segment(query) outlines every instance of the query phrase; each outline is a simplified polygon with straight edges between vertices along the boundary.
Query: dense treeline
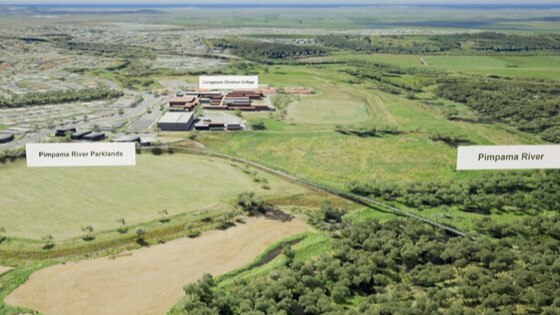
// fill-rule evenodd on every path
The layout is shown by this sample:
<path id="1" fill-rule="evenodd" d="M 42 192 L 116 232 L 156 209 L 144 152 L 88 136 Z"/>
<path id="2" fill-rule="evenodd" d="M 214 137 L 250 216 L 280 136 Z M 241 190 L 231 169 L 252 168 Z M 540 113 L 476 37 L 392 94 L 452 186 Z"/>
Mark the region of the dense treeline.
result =
<path id="1" fill-rule="evenodd" d="M 414 221 L 392 220 L 383 224 L 373 221 L 345 227 L 334 242 L 332 251 L 314 259 L 296 260 L 293 248 L 284 249 L 285 266 L 265 275 L 238 280 L 233 285 L 221 286 L 209 275 L 185 287 L 187 298 L 184 304 L 185 311 L 190 314 L 370 314 L 560 314 L 560 215 L 552 218 L 533 217 L 510 225 L 508 232 L 499 239 L 480 237 L 475 240 L 470 238 L 451 238 L 441 231 Z M 497 228 L 493 221 L 485 221 L 480 224 L 483 230 Z"/>
<path id="2" fill-rule="evenodd" d="M 560 51 L 560 36 L 556 34 L 529 34 L 519 35 L 490 32 L 472 33 L 423 36 L 380 36 L 376 37 L 343 35 L 327 35 L 317 36 L 317 40 L 326 47 L 358 52 L 401 54 L 434 54 L 448 52 L 457 52 L 517 53 L 541 51 Z"/>
<path id="3" fill-rule="evenodd" d="M 100 55 L 134 58 L 145 57 L 154 57 L 154 52 L 149 49 L 142 47 L 130 45 L 108 43 L 96 42 L 90 42 L 76 41 L 68 37 L 68 38 L 57 39 L 55 42 L 59 47 L 73 51 L 84 52 Z"/>
<path id="4" fill-rule="evenodd" d="M 348 185 L 348 189 L 354 193 L 366 196 L 373 196 L 391 200 L 398 200 L 409 206 L 416 207 L 456 206 L 465 211 L 488 212 L 495 209 L 504 211 L 547 210 L 560 211 L 560 171 L 551 170 L 540 172 L 524 173 L 514 172 L 486 174 L 475 178 L 457 179 L 445 181 L 429 182 L 420 182 L 408 184 L 378 183 L 380 182 L 361 183 L 353 182 Z"/>
<path id="5" fill-rule="evenodd" d="M 325 35 L 316 37 L 320 43 L 328 47 L 332 47 L 340 49 L 361 52 L 400 54 L 414 54 L 435 53 L 448 51 L 461 48 L 460 43 L 449 41 L 435 41 L 417 40 L 413 37 L 409 40 L 403 40 L 397 37 L 378 37 L 374 38 L 367 36 L 333 35 Z"/>
<path id="6" fill-rule="evenodd" d="M 40 93 L 38 92 L 28 93 L 24 95 L 7 98 L 0 97 L 0 108 L 9 107 L 20 107 L 36 105 L 55 104 L 79 101 L 85 101 L 83 102 L 105 99 L 115 98 L 123 96 L 123 92 L 121 91 L 104 88 L 90 88 L 86 89 L 53 91 Z"/>
<path id="7" fill-rule="evenodd" d="M 440 97 L 463 103 L 481 113 L 487 118 L 509 124 L 522 130 L 536 133 L 546 140 L 553 142 L 560 142 L 560 85 L 549 83 L 515 80 L 471 78 L 448 78 L 440 78 L 436 94 Z"/>
<path id="8" fill-rule="evenodd" d="M 324 48 L 317 45 L 298 45 L 275 43 L 265 43 L 256 41 L 237 39 L 223 39 L 221 40 L 217 40 L 212 43 L 213 46 L 232 50 L 233 53 L 246 59 L 251 60 L 265 62 L 272 60 L 279 59 L 296 58 L 325 55 L 328 51 Z"/>
<path id="9" fill-rule="evenodd" d="M 550 51 L 555 51 L 560 50 L 560 36 L 556 34 L 533 34 L 523 35 L 507 34 L 492 32 L 484 32 L 480 33 L 467 33 L 461 34 L 439 35 L 431 36 L 430 39 L 437 42 L 446 43 L 450 45 L 458 43 L 473 43 L 467 48 L 477 51 L 502 52 L 511 52 Z"/>

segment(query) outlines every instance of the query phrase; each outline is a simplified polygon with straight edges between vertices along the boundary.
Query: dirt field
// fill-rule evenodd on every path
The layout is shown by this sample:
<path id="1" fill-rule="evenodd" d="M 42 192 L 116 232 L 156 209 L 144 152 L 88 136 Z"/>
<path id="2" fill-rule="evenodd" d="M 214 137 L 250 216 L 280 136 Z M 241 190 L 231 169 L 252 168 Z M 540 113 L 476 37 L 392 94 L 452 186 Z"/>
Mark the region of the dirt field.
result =
<path id="1" fill-rule="evenodd" d="M 271 244 L 290 235 L 309 230 L 306 224 L 298 220 L 285 223 L 266 219 L 250 219 L 245 223 L 225 231 L 211 231 L 195 239 L 182 239 L 134 251 L 129 255 L 123 255 L 115 259 L 103 258 L 53 266 L 34 273 L 27 282 L 10 294 L 5 300 L 7 304 L 21 306 L 36 310 L 46 315 L 53 314 L 62 315 L 69 314 L 163 314 L 177 302 L 184 294 L 182 289 L 184 285 L 200 278 L 205 273 L 218 275 L 243 266 L 251 261 Z"/>
<path id="2" fill-rule="evenodd" d="M 0 275 L 1 275 L 7 272 L 13 268 L 9 267 L 0 266 Z"/>

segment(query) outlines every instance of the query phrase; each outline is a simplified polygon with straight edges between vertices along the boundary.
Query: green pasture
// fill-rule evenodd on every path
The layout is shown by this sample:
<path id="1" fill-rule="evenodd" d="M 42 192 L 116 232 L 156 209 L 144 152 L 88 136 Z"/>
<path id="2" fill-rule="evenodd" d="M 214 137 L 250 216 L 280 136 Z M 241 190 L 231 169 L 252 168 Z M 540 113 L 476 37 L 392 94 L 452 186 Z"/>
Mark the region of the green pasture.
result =
<path id="1" fill-rule="evenodd" d="M 344 124 L 359 123 L 368 121 L 370 116 L 366 105 L 362 103 L 342 98 L 327 98 L 305 97 L 299 101 L 292 103 L 288 110 L 289 120 L 297 123 L 318 124 Z"/>
<path id="2" fill-rule="evenodd" d="M 304 189 L 261 172 L 259 176 L 268 179 L 270 190 L 263 189 L 261 183 L 255 182 L 242 166 L 235 166 L 223 160 L 182 154 L 155 156 L 151 154 L 142 154 L 137 156 L 137 167 L 26 168 L 24 160 L 0 166 L 0 182 L 9 184 L 3 185 L 0 191 L 2 206 L 0 213 L 0 225 L 5 227 L 7 235 L 14 237 L 37 239 L 46 234 L 51 234 L 58 240 L 82 235 L 81 226 L 91 225 L 98 231 L 118 228 L 117 219 L 124 218 L 131 225 L 158 219 L 160 210 L 167 209 L 170 216 L 198 210 L 226 211 L 237 194 L 246 191 L 254 191 L 265 197 L 275 197 L 301 193 Z"/>
<path id="3" fill-rule="evenodd" d="M 386 180 L 409 181 L 421 179 L 438 179 L 452 176 L 455 160 L 456 150 L 441 143 L 435 143 L 420 135 L 389 136 L 377 138 L 364 138 L 341 135 L 334 132 L 315 133 L 311 132 L 290 133 L 272 132 L 247 132 L 220 135 L 210 134 L 199 135 L 201 141 L 209 148 L 262 163 L 317 182 L 344 189 L 346 184 L 353 180 L 365 181 L 375 179 Z"/>
<path id="4" fill-rule="evenodd" d="M 554 80 L 560 80 L 560 55 L 538 55 L 516 56 L 497 55 L 491 56 L 461 55 L 409 55 L 379 54 L 343 54 L 330 57 L 326 57 L 340 60 L 359 59 L 402 66 L 419 67 L 457 73 L 475 74 L 484 75 L 496 75 L 508 77 L 530 77 Z"/>

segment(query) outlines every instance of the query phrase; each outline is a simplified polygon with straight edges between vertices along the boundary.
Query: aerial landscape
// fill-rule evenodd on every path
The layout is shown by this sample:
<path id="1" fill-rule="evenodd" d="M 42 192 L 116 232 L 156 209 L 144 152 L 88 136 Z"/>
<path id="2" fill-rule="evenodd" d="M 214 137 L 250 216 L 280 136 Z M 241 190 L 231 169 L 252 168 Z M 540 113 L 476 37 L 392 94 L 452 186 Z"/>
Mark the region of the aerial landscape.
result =
<path id="1" fill-rule="evenodd" d="M 560 314 L 560 170 L 539 165 L 545 154 L 534 154 L 531 148 L 557 148 L 560 143 L 560 2 L 464 1 L 451 4 L 442 1 L 262 2 L 171 1 L 171 2 L 0 1 L 0 314 L 9 314 L 224 314 Z M 112 157 L 111 152 L 95 153 L 92 146 L 131 144 L 134 165 L 30 167 L 30 144 L 72 146 L 85 152 L 40 154 L 51 160 L 100 155 Z M 460 170 L 460 147 L 524 147 L 518 160 L 532 160 L 538 167 Z M 479 154 L 478 161 L 499 164 L 519 157 L 505 154 Z"/>

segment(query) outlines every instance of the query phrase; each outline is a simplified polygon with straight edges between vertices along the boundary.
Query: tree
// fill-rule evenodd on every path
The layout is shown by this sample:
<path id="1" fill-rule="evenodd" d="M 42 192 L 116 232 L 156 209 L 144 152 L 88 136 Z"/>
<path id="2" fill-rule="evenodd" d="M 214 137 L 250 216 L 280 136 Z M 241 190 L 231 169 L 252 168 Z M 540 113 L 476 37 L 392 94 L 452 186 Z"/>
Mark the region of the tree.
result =
<path id="1" fill-rule="evenodd" d="M 94 237 L 90 234 L 94 232 L 94 228 L 90 225 L 88 225 L 81 228 L 82 232 L 84 232 L 86 233 L 84 237 L 83 238 L 84 240 L 89 241 L 94 239 Z"/>
<path id="2" fill-rule="evenodd" d="M 253 192 L 245 192 L 238 195 L 237 198 L 236 204 L 244 210 L 248 212 L 252 215 L 255 215 L 260 213 L 264 213 L 266 210 L 264 206 L 264 200 L 258 196 Z"/>
<path id="3" fill-rule="evenodd" d="M 53 247 L 54 247 L 54 239 L 52 235 L 48 234 L 43 236 L 42 235 L 42 239 L 44 243 L 44 249 L 49 249 Z"/>
<path id="4" fill-rule="evenodd" d="M 295 257 L 295 252 L 290 245 L 286 246 L 282 249 L 282 254 L 286 257 L 288 266 L 289 265 L 291 265 Z"/>
<path id="5" fill-rule="evenodd" d="M 4 227 L 2 226 L 0 226 L 0 243 L 4 241 L 6 238 L 6 231 Z"/>
<path id="6" fill-rule="evenodd" d="M 342 216 L 344 215 L 342 211 L 339 209 L 333 206 L 332 205 L 328 200 L 325 200 L 321 205 L 321 211 L 323 214 L 323 219 L 325 222 L 332 223 L 338 223 L 342 222 Z"/>
<path id="7" fill-rule="evenodd" d="M 199 134 L 199 132 L 200 131 L 194 130 L 190 132 L 189 132 L 188 136 L 187 136 L 189 140 L 197 141 L 196 140 Z"/>
<path id="8" fill-rule="evenodd" d="M 128 230 L 126 226 L 126 220 L 124 218 L 120 218 L 115 221 L 120 225 L 118 231 L 121 233 L 126 233 Z"/>
<path id="9" fill-rule="evenodd" d="M 253 130 L 266 130 L 266 127 L 263 121 L 261 120 L 262 121 L 257 121 L 251 124 Z"/>
<path id="10" fill-rule="evenodd" d="M 213 290 L 216 286 L 216 283 L 213 278 L 212 274 L 205 273 L 202 278 L 195 283 L 188 284 L 184 289 L 185 293 L 192 296 L 202 302 L 209 304 L 212 302 L 213 294 Z"/>
<path id="11" fill-rule="evenodd" d="M 137 241 L 142 242 L 144 241 L 144 239 L 146 232 L 143 228 L 139 228 L 135 231 L 136 239 L 137 237 Z"/>
<path id="12" fill-rule="evenodd" d="M 168 217 L 168 211 L 167 209 L 163 209 L 157 212 L 160 216 L 160 220 L 158 220 L 162 223 L 165 223 L 170 221 Z"/>

